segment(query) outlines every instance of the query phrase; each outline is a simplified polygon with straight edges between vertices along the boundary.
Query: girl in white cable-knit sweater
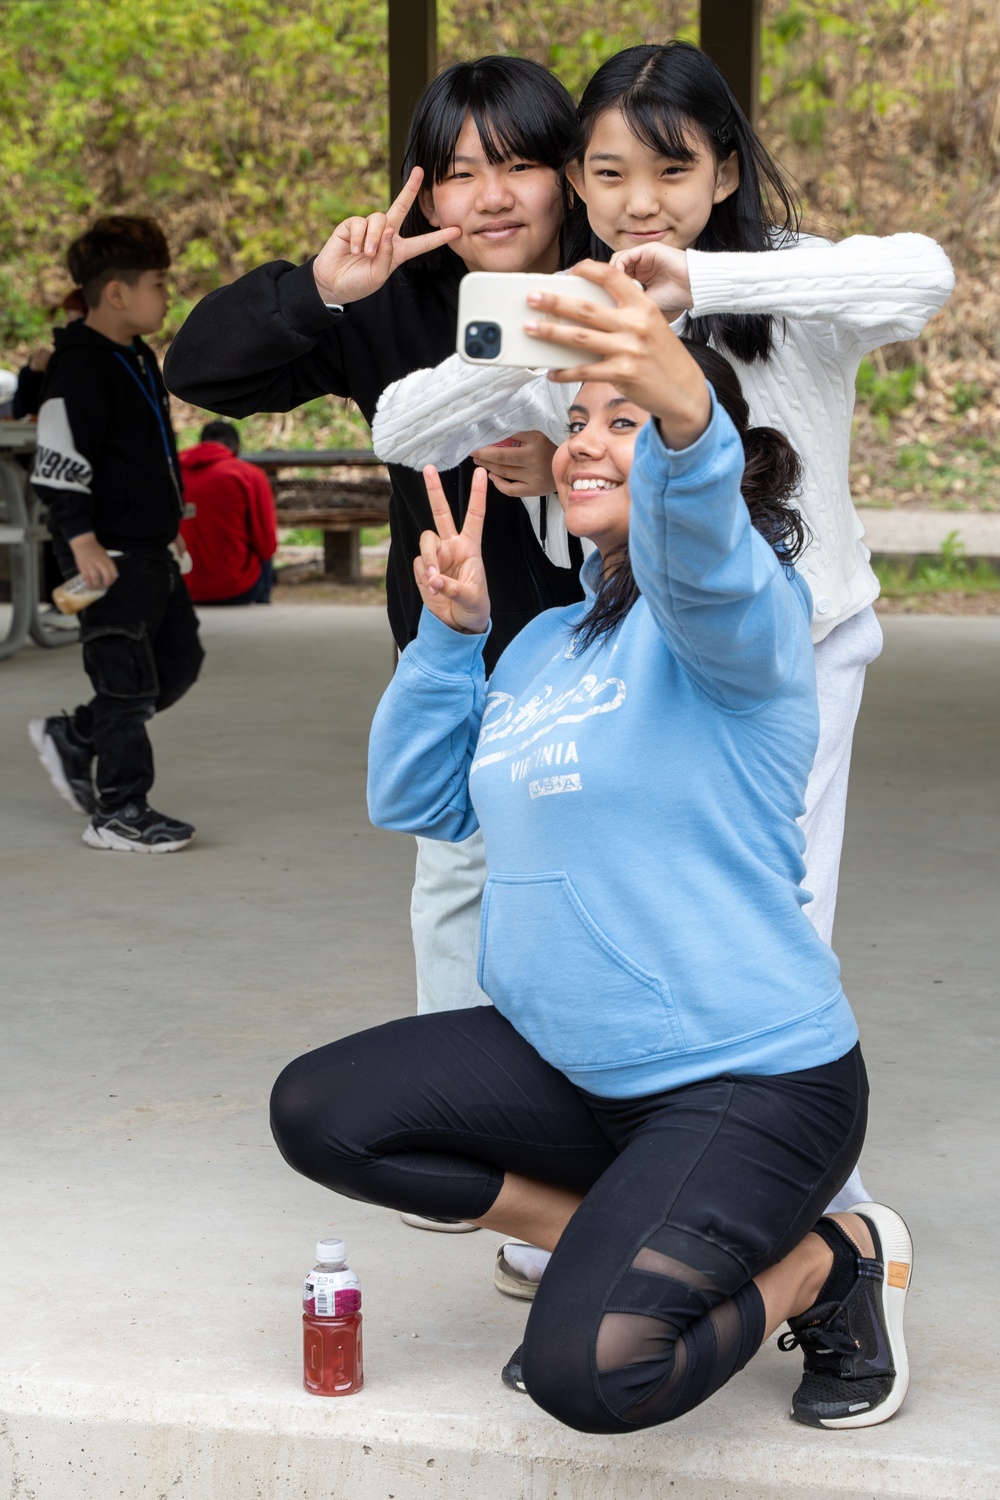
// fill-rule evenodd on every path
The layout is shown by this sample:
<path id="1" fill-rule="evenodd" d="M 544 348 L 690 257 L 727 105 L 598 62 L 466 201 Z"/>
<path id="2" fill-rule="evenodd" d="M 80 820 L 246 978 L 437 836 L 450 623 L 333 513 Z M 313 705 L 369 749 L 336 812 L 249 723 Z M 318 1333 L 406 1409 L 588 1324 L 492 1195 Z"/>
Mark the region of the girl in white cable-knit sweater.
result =
<path id="1" fill-rule="evenodd" d="M 819 746 L 806 797 L 806 885 L 814 895 L 806 910 L 828 943 L 832 935 L 852 739 L 867 665 L 881 650 L 881 631 L 871 606 L 879 589 L 849 490 L 848 467 L 856 372 L 863 356 L 884 343 L 914 338 L 953 289 L 952 267 L 941 248 L 925 236 L 854 237 L 837 244 L 799 233 L 797 210 L 784 177 L 749 125 L 717 67 L 697 48 L 678 43 L 630 48 L 601 67 L 584 92 L 567 178 L 586 211 L 591 237 L 578 250 L 613 260 L 645 286 L 681 334 L 711 343 L 726 355 L 739 375 L 753 423 L 776 426 L 790 438 L 803 464 L 802 491 L 796 501 L 813 538 L 797 566 L 812 592 L 821 729 Z M 474 451 L 503 489 L 505 449 L 491 446 L 517 432 L 538 429 L 561 441 L 573 386 L 550 383 L 543 372 L 466 365 L 455 355 L 435 370 L 416 372 L 383 393 L 373 428 L 375 450 L 384 458 L 417 466 L 430 462 L 446 468 Z M 558 517 L 548 505 L 548 546 L 559 553 Z M 856 1173 L 843 1193 L 844 1205 L 866 1195 Z M 534 479 L 543 499 L 524 502 L 541 511 L 551 484 L 540 472 Z M 506 492 L 525 495 L 524 476 Z"/>

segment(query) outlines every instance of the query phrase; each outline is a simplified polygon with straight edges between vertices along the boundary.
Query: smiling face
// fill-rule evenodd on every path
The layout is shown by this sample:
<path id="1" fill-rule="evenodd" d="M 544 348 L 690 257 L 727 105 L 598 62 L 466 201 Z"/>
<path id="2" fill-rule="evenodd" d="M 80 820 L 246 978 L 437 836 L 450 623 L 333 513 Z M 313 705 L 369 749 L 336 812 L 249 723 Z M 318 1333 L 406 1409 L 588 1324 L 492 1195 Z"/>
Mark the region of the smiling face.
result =
<path id="1" fill-rule="evenodd" d="M 460 226 L 463 236 L 449 245 L 472 271 L 556 271 L 559 266 L 559 237 L 563 216 L 562 190 L 556 170 L 515 156 L 494 164 L 488 160 L 474 120 L 468 114 L 457 140 L 450 172 L 439 182 L 420 192 L 420 208 L 432 227 Z"/>
<path id="2" fill-rule="evenodd" d="M 569 412 L 570 434 L 553 457 L 553 471 L 569 533 L 593 540 L 605 559 L 628 539 L 630 501 L 629 480 L 636 437 L 650 414 L 606 383 L 588 382 L 582 386 Z"/>
<path id="3" fill-rule="evenodd" d="M 686 137 L 693 159 L 675 160 L 658 153 L 635 137 L 619 110 L 607 110 L 596 117 L 582 165 L 575 162 L 566 172 L 576 192 L 586 202 L 588 219 L 596 235 L 616 252 L 656 241 L 684 251 L 693 245 L 708 222 L 714 205 L 730 196 L 739 185 L 739 170 L 735 151 L 720 163 L 696 126 Z"/>

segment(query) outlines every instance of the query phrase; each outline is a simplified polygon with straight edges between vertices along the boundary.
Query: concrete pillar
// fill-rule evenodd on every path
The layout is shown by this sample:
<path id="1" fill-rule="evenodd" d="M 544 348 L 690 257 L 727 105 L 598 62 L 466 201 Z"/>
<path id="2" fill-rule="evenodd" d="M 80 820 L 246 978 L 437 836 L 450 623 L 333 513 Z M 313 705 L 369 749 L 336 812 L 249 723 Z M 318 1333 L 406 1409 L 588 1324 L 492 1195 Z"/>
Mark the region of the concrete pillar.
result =
<path id="1" fill-rule="evenodd" d="M 357 582 L 361 580 L 360 529 L 357 525 L 346 529 L 324 529 L 324 576 L 342 581 Z"/>

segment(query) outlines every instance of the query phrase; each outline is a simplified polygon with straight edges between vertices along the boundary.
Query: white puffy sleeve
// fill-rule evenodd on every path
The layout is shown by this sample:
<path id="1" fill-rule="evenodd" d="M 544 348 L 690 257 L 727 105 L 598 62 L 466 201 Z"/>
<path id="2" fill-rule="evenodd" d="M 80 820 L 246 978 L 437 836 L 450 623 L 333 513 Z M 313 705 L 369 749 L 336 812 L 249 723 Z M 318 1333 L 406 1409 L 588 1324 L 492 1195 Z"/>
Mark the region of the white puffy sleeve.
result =
<path id="1" fill-rule="evenodd" d="M 457 466 L 475 450 L 523 431 L 540 431 L 558 445 L 566 437 L 568 407 L 575 393 L 574 388 L 549 382 L 544 372 L 518 367 L 487 367 L 469 364 L 456 353 L 434 368 L 418 370 L 387 387 L 380 398 L 372 425 L 373 448 L 382 461 L 402 464 L 418 470 L 430 462 L 443 471 Z"/>

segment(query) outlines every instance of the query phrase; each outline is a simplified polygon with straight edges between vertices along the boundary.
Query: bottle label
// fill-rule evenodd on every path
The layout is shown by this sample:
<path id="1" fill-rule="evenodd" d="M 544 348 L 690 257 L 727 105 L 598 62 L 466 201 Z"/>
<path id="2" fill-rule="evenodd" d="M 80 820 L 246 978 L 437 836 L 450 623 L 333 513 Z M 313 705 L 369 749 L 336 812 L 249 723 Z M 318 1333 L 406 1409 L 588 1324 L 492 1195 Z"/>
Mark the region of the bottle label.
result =
<path id="1" fill-rule="evenodd" d="M 321 1317 L 340 1317 L 359 1312 L 361 1308 L 361 1290 L 356 1286 L 343 1286 L 343 1272 L 329 1273 L 311 1272 L 305 1281 L 303 1289 L 303 1307 L 305 1312 Z"/>

